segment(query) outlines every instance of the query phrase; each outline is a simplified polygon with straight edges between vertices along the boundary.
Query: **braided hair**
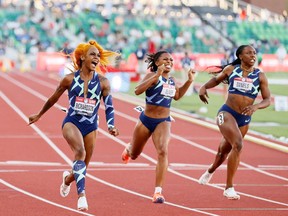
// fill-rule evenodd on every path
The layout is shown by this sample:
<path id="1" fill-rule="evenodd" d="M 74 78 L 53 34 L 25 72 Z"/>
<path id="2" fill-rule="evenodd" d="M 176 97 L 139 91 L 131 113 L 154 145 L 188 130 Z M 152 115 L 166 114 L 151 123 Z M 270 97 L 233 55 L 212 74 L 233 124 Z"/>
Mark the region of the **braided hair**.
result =
<path id="1" fill-rule="evenodd" d="M 213 74 L 217 74 L 223 71 L 224 68 L 229 65 L 234 65 L 232 66 L 236 65 L 241 64 L 241 59 L 239 57 L 240 55 L 246 47 L 251 46 L 249 45 L 242 45 L 238 47 L 235 54 L 237 58 L 232 62 L 224 65 L 218 66 L 210 66 L 207 68 L 214 67 L 219 68 L 220 70 L 209 72 L 209 73 Z"/>
<path id="2" fill-rule="evenodd" d="M 239 57 L 240 55 L 246 47 L 248 47 L 251 45 L 242 45 L 238 47 L 235 54 L 237 58 L 232 62 L 224 65 L 218 66 L 211 66 L 207 67 L 207 69 L 210 68 L 215 67 L 213 68 L 218 68 L 218 70 L 214 71 L 210 71 L 209 74 L 211 74 L 215 76 L 219 73 L 223 71 L 223 70 L 226 66 L 230 65 L 234 66 L 235 65 L 241 64 L 241 59 Z M 224 85 L 225 84 L 228 84 L 228 77 L 227 80 L 223 80 Z"/>

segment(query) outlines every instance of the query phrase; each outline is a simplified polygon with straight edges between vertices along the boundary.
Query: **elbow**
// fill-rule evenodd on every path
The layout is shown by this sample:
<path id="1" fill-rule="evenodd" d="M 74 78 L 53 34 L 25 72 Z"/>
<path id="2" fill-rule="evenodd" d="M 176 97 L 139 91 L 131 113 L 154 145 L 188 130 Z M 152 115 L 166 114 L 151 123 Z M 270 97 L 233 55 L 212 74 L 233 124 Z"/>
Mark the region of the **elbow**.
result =
<path id="1" fill-rule="evenodd" d="M 177 96 L 176 95 L 173 99 L 176 101 L 177 101 L 182 97 Z"/>
<path id="2" fill-rule="evenodd" d="M 136 87 L 134 91 L 135 96 L 136 95 L 139 95 L 143 92 L 139 90 L 140 89 Z"/>
<path id="3" fill-rule="evenodd" d="M 141 93 L 140 94 L 139 90 L 135 89 L 134 92 L 135 95 L 140 95 Z"/>
<path id="4" fill-rule="evenodd" d="M 269 96 L 268 101 L 268 106 L 270 106 L 272 102 L 272 100 Z"/>
<path id="5" fill-rule="evenodd" d="M 269 98 L 265 98 L 262 103 L 263 103 L 263 105 L 261 109 L 269 107 L 272 103 L 271 99 L 272 100 L 269 96 Z"/>

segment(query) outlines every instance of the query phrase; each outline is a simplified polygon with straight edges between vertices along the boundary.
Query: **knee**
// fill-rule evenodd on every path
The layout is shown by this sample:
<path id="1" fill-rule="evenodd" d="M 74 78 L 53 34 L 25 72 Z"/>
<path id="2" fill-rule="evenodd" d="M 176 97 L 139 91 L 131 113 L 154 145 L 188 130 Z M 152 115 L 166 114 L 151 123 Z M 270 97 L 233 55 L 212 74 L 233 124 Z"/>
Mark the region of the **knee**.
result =
<path id="1" fill-rule="evenodd" d="M 86 156 L 86 152 L 84 148 L 85 147 L 80 146 L 82 147 L 79 147 L 74 149 L 75 159 L 77 159 L 84 160 L 84 159 Z"/>
<path id="2" fill-rule="evenodd" d="M 163 147 L 164 148 L 159 148 L 157 152 L 158 156 L 158 158 L 167 158 L 168 156 L 168 149 Z"/>
<path id="3" fill-rule="evenodd" d="M 219 150 L 217 154 L 218 158 L 226 160 L 224 159 L 226 159 L 229 152 L 225 152 L 220 151 Z"/>
<path id="4" fill-rule="evenodd" d="M 242 139 L 237 141 L 233 144 L 232 148 L 233 150 L 239 153 L 241 152 L 243 146 Z"/>

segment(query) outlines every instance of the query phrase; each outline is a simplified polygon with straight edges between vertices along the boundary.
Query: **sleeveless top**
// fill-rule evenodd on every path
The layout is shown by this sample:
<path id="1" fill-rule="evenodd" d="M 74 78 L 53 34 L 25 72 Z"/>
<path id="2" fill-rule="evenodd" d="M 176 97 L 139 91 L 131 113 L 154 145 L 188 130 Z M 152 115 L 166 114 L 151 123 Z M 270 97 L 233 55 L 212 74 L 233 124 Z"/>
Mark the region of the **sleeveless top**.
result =
<path id="1" fill-rule="evenodd" d="M 67 115 L 75 120 L 79 121 L 79 123 L 83 122 L 89 124 L 94 124 L 97 120 L 97 116 L 100 105 L 102 95 L 100 83 L 99 76 L 95 71 L 93 77 L 88 83 L 88 91 L 87 96 L 88 97 L 84 98 L 84 81 L 80 77 L 80 72 L 78 69 L 75 73 L 72 83 L 68 92 L 69 104 L 70 104 Z"/>
<path id="2" fill-rule="evenodd" d="M 243 72 L 239 65 L 235 65 L 235 67 L 229 77 L 229 85 L 228 92 L 231 94 L 237 94 L 249 97 L 255 99 L 259 93 L 260 87 L 259 75 L 261 71 L 257 68 L 250 72 L 247 77 L 243 77 Z"/>
<path id="3" fill-rule="evenodd" d="M 146 104 L 148 104 L 170 108 L 171 104 L 171 102 L 176 93 L 175 84 L 174 80 L 170 77 L 167 79 L 162 76 L 160 76 L 157 83 L 153 86 L 147 89 L 145 93 L 146 95 Z"/>

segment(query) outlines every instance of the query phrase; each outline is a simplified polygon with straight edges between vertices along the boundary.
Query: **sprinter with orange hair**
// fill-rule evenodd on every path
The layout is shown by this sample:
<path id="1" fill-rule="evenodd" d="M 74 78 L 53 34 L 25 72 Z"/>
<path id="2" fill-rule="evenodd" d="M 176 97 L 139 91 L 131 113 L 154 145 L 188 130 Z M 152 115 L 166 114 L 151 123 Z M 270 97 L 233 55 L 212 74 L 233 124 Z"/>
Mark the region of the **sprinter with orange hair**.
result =
<path id="1" fill-rule="evenodd" d="M 31 115 L 29 118 L 29 125 L 34 123 L 55 104 L 63 93 L 68 90 L 69 103 L 69 108 L 62 125 L 62 134 L 72 150 L 74 154 L 72 171 L 64 171 L 63 176 L 63 181 L 60 187 L 60 195 L 65 198 L 70 191 L 71 183 L 76 179 L 76 184 L 78 196 L 78 200 L 77 209 L 83 211 L 89 210 L 85 194 L 85 182 L 86 170 L 92 157 L 93 151 L 95 145 L 98 125 L 97 121 L 101 98 L 103 97 L 105 108 L 106 120 L 109 133 L 116 137 L 119 133 L 118 129 L 114 126 L 114 109 L 110 92 L 110 84 L 107 78 L 101 72 L 100 67 L 105 67 L 109 65 L 112 58 L 116 57 L 120 54 L 110 51 L 104 50 L 96 41 L 92 40 L 87 43 L 82 43 L 77 46 L 71 56 L 74 65 L 75 71 L 67 75 L 61 80 L 59 85 L 55 91 L 46 102 L 38 114 Z"/>

